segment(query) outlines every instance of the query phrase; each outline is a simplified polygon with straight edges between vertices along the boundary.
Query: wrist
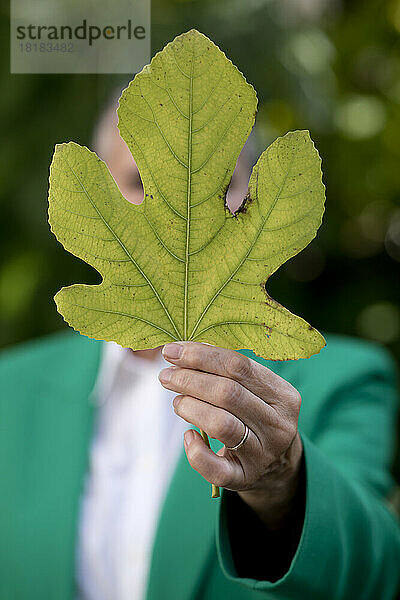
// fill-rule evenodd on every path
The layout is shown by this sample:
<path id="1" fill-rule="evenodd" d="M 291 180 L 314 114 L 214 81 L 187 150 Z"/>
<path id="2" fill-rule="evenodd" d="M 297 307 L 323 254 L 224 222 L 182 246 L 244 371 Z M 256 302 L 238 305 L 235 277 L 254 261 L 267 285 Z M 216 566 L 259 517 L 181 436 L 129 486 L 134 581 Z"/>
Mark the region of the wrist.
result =
<path id="1" fill-rule="evenodd" d="M 300 435 L 297 433 L 292 443 L 285 453 L 279 457 L 279 459 L 272 464 L 271 467 L 254 489 L 247 490 L 238 492 L 243 501 L 250 507 L 265 524 L 269 529 L 274 530 L 281 529 L 285 525 L 293 511 L 296 503 L 296 496 L 298 489 L 300 469 L 303 453 L 303 449 Z"/>

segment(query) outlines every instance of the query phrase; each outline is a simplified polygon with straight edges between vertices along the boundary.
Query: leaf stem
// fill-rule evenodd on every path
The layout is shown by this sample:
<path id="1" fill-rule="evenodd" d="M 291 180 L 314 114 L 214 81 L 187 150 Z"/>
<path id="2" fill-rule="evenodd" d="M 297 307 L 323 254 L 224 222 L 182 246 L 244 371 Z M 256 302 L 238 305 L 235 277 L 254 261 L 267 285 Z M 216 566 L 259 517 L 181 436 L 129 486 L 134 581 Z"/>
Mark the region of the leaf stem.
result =
<path id="1" fill-rule="evenodd" d="M 212 498 L 216 498 L 220 497 L 220 492 L 219 487 L 213 484 L 212 483 L 211 496 Z M 208 436 L 204 431 L 200 429 L 200 433 L 202 437 L 208 448 L 210 448 L 210 444 Z"/>

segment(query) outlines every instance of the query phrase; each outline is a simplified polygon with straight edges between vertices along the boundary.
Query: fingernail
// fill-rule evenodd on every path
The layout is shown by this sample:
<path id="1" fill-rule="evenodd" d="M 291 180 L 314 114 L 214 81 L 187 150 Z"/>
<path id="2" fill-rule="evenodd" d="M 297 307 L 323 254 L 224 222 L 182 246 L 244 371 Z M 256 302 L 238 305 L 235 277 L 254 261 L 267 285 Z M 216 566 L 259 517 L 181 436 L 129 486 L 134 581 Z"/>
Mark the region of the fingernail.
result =
<path id="1" fill-rule="evenodd" d="M 190 445 L 193 441 L 195 437 L 194 431 L 190 429 L 186 431 L 184 435 L 184 442 L 186 447 L 189 447 Z"/>
<path id="2" fill-rule="evenodd" d="M 166 345 L 165 345 L 162 351 L 163 356 L 167 358 L 175 359 L 179 359 L 182 355 L 183 349 L 182 345 L 178 343 L 171 343 Z"/>
<path id="3" fill-rule="evenodd" d="M 159 379 L 161 382 L 168 383 L 171 379 L 171 374 L 172 368 L 167 367 L 167 368 L 161 370 L 159 374 Z"/>

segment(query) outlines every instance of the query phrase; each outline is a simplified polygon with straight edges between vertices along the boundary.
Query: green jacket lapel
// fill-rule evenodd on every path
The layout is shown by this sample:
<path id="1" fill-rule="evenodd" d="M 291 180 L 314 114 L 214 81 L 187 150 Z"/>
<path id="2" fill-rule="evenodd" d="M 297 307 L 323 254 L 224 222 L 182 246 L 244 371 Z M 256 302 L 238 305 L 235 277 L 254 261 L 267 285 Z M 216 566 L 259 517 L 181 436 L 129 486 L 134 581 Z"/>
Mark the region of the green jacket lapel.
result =
<path id="1" fill-rule="evenodd" d="M 196 596 L 202 577 L 215 542 L 215 523 L 219 499 L 211 499 L 211 489 L 209 484 L 191 468 L 183 451 L 165 499 L 158 526 L 154 546 L 146 600 L 177 600 L 188 600 Z M 216 450 L 222 445 L 217 442 L 211 446 Z"/>
<path id="2" fill-rule="evenodd" d="M 88 398 L 97 374 L 101 344 L 71 334 L 63 336 L 57 335 L 41 346 L 37 344 L 9 355 L 2 363 L 6 384 L 10 388 L 1 403 L 3 429 L 0 439 L 0 476 L 2 492 L 0 496 L 0 561 L 2 598 L 53 598 L 59 600 L 71 600 L 74 596 L 75 553 L 80 499 L 88 460 L 88 450 L 92 431 L 93 407 Z M 27 390 L 26 381 L 32 382 Z"/>

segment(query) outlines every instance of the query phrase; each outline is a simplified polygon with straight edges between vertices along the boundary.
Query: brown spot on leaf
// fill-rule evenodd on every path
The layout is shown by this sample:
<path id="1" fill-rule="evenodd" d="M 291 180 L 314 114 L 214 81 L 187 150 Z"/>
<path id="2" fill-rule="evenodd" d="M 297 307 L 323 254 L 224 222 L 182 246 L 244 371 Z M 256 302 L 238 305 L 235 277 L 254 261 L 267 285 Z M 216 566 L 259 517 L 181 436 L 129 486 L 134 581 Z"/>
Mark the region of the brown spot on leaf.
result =
<path id="1" fill-rule="evenodd" d="M 234 214 L 234 216 L 236 216 L 240 213 L 246 213 L 249 205 L 253 200 L 251 197 L 249 192 L 248 192 L 240 205 L 236 210 Z"/>

